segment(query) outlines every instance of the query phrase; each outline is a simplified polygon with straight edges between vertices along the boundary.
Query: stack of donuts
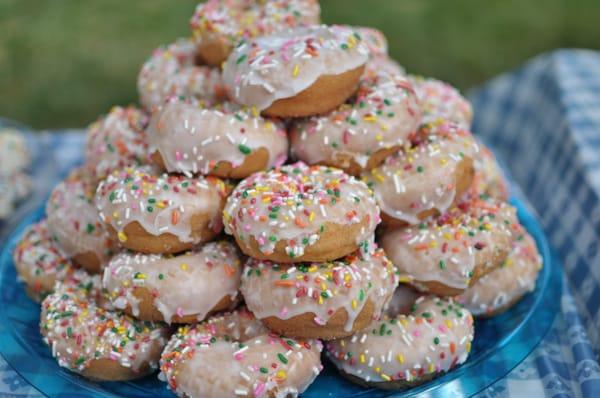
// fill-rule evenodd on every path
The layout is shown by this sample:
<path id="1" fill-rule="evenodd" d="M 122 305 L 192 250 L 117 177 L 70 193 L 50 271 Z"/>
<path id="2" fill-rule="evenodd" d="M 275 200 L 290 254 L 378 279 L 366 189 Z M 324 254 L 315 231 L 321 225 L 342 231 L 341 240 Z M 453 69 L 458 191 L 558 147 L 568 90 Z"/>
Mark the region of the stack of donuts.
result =
<path id="1" fill-rule="evenodd" d="M 46 219 L 28 229 L 14 252 L 15 263 L 31 297 L 42 302 L 40 331 L 60 365 L 95 380 L 130 380 L 161 370 L 158 376 L 180 397 L 231 397 L 296 396 L 306 390 L 325 366 L 334 366 L 353 383 L 387 389 L 410 388 L 452 370 L 467 360 L 475 332 L 474 317 L 490 317 L 508 309 L 534 287 L 541 261 L 534 242 L 517 220 L 515 209 L 508 204 L 506 184 L 493 156 L 470 132 L 472 108 L 456 89 L 441 81 L 409 74 L 387 54 L 387 40 L 381 32 L 369 28 L 321 24 L 317 0 L 210 0 L 197 6 L 191 21 L 192 35 L 156 50 L 141 68 L 138 81 L 141 106 L 116 107 L 89 126 L 85 163 L 55 188 L 46 207 Z"/>

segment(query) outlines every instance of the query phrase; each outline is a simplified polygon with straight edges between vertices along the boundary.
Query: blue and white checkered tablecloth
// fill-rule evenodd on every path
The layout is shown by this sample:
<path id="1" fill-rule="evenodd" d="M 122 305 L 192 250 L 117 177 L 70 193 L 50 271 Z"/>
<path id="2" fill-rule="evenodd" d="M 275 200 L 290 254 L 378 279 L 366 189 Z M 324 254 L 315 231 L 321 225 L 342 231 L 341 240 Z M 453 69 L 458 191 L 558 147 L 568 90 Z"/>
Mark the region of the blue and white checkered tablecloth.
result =
<path id="1" fill-rule="evenodd" d="M 550 331 L 530 356 L 504 378 L 480 393 L 477 397 L 600 397 L 600 367 L 597 359 L 600 349 L 600 53 L 580 50 L 561 50 L 535 58 L 519 69 L 496 78 L 471 94 L 475 110 L 474 132 L 488 142 L 521 190 L 515 194 L 525 196 L 534 206 L 539 215 L 556 257 L 565 266 L 563 292 L 555 292 L 562 306 Z M 63 175 L 81 160 L 84 137 L 75 130 L 38 136 L 52 149 L 60 167 L 59 174 Z M 0 397 L 40 397 L 40 393 L 28 385 L 0 356 Z"/>

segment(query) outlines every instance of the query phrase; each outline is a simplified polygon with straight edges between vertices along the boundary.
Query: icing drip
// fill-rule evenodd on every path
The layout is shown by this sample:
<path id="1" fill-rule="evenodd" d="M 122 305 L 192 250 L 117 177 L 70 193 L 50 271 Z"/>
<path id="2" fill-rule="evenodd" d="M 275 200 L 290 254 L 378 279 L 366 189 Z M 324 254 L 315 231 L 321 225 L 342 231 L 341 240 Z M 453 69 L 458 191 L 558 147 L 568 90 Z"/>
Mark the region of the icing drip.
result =
<path id="1" fill-rule="evenodd" d="M 419 214 L 427 210 L 436 209 L 440 214 L 449 209 L 457 197 L 457 183 L 456 174 L 460 163 L 466 158 L 472 159 L 477 153 L 479 148 L 471 133 L 450 122 L 440 119 L 422 127 L 414 140 L 412 147 L 387 158 L 381 166 L 363 174 L 363 179 L 373 191 L 381 210 L 388 216 L 413 224 L 419 223 Z"/>
<path id="2" fill-rule="evenodd" d="M 305 248 L 317 242 L 327 223 L 342 225 L 351 225 L 366 221 L 367 224 L 356 239 L 360 246 L 365 252 L 371 251 L 373 233 L 379 220 L 379 210 L 369 190 L 365 184 L 337 169 L 321 166 L 310 167 L 300 162 L 266 172 L 256 173 L 241 182 L 229 197 L 223 213 L 225 231 L 229 234 L 235 234 L 241 241 L 247 241 L 251 236 L 255 239 L 262 253 L 272 253 L 278 241 L 286 241 L 286 253 L 292 258 L 301 256 L 304 252 Z"/>
<path id="3" fill-rule="evenodd" d="M 119 240 L 124 241 L 128 238 L 122 230 L 130 223 L 137 222 L 150 234 L 157 236 L 163 233 L 172 233 L 182 242 L 190 242 L 199 243 L 199 237 L 193 235 L 191 222 L 194 215 L 207 215 L 211 222 L 211 227 L 217 231 L 221 229 L 220 212 L 222 199 L 225 194 L 224 182 L 216 178 L 193 178 L 164 174 L 156 176 L 141 169 L 128 168 L 112 174 L 97 187 L 96 202 L 102 221 L 110 225 L 118 232 Z"/>
<path id="4" fill-rule="evenodd" d="M 147 115 L 134 107 L 116 107 L 112 108 L 108 114 L 102 117 L 88 127 L 87 139 L 85 151 L 86 166 L 97 180 L 105 179 L 112 171 L 126 167 L 137 166 L 148 163 L 148 146 L 144 132 L 148 122 Z"/>
<path id="5" fill-rule="evenodd" d="M 264 119 L 257 114 L 230 103 L 226 103 L 215 106 L 208 106 L 190 99 L 183 101 L 175 98 L 170 100 L 154 113 L 147 134 L 154 148 L 159 150 L 168 172 L 182 172 L 187 175 L 196 174 L 210 174 L 215 171 L 218 162 L 223 161 L 229 162 L 233 167 L 240 166 L 248 156 L 260 148 L 265 148 L 268 152 L 267 168 L 283 164 L 287 158 L 288 143 L 287 134 L 282 122 Z"/>
<path id="6" fill-rule="evenodd" d="M 401 315 L 372 323 L 370 327 L 350 337 L 327 342 L 326 353 L 329 359 L 340 369 L 346 373 L 360 378 L 368 382 L 383 382 L 400 381 L 413 382 L 431 375 L 439 375 L 466 361 L 471 348 L 474 332 L 472 314 L 455 302 L 430 296 L 418 298 L 408 315 Z"/>
<path id="7" fill-rule="evenodd" d="M 159 352 L 166 342 L 168 330 L 164 327 L 148 322 L 138 321 L 130 317 L 100 308 L 84 294 L 84 290 L 75 289 L 59 284 L 55 292 L 47 297 L 42 304 L 40 328 L 45 343 L 51 347 L 53 356 L 57 359 L 59 365 L 79 373 L 89 367 L 91 362 L 95 360 L 106 359 L 117 362 L 122 366 L 137 371 L 142 371 L 148 366 L 152 369 L 157 367 Z"/>
<path id="8" fill-rule="evenodd" d="M 482 277 L 471 287 L 457 299 L 476 316 L 494 312 L 522 297 L 526 293 L 534 290 L 539 271 L 542 267 L 542 259 L 539 254 L 534 240 L 522 227 L 513 243 L 513 250 L 501 267 L 490 272 Z"/>
<path id="9" fill-rule="evenodd" d="M 473 113 L 471 105 L 460 93 L 457 89 L 446 83 L 435 79 L 412 75 L 409 75 L 409 80 L 413 86 L 421 104 L 423 116 L 422 121 L 423 124 L 431 123 L 439 118 L 446 119 L 455 123 L 464 129 L 469 129 L 471 124 Z"/>
<path id="10" fill-rule="evenodd" d="M 226 61 L 223 72 L 223 79 L 233 99 L 240 104 L 256 108 L 261 111 L 267 108 L 276 100 L 293 97 L 313 84 L 322 75 L 337 75 L 364 65 L 368 58 L 368 49 L 357 32 L 347 27 L 322 25 L 303 28 L 290 29 L 275 35 L 240 41 Z"/>
<path id="11" fill-rule="evenodd" d="M 351 156 L 360 166 L 365 167 L 371 155 L 379 150 L 403 146 L 408 143 L 409 136 L 415 132 L 420 120 L 420 110 L 416 96 L 409 82 L 403 76 L 384 73 L 367 73 L 362 78 L 356 95 L 336 110 L 325 116 L 316 116 L 296 121 L 292 128 L 292 153 L 295 157 L 308 163 L 313 164 L 344 156 Z"/>
<path id="12" fill-rule="evenodd" d="M 176 315 L 180 317 L 195 315 L 200 322 L 223 298 L 230 297 L 233 301 L 237 297 L 241 273 L 240 257 L 235 246 L 228 242 L 223 241 L 209 243 L 196 250 L 178 256 L 146 255 L 125 252 L 113 257 L 104 272 L 103 285 L 108 291 L 115 306 L 120 309 L 130 307 L 134 316 L 139 316 L 139 299 L 134 295 L 138 288 L 146 289 L 152 294 L 154 307 L 158 309 L 167 323 L 171 323 L 172 317 Z"/>
<path id="13" fill-rule="evenodd" d="M 138 76 L 138 91 L 140 95 L 140 102 L 147 110 L 162 105 L 167 98 L 173 96 L 195 96 L 203 99 L 214 100 L 223 97 L 224 93 L 220 69 L 196 65 L 196 47 L 190 39 L 179 39 L 173 43 L 157 48 L 152 55 L 144 64 Z"/>
<path id="14" fill-rule="evenodd" d="M 469 285 L 475 267 L 488 267 L 494 265 L 488 263 L 495 253 L 509 249 L 513 238 L 513 231 L 517 224 L 515 208 L 504 203 L 474 199 L 467 202 L 463 202 L 437 218 L 431 218 L 415 226 L 388 230 L 381 238 L 381 245 L 401 273 L 406 273 L 417 282 L 436 281 L 453 288 L 466 289 Z"/>
<path id="15" fill-rule="evenodd" d="M 378 249 L 367 260 L 357 253 L 329 263 L 303 263 L 291 265 L 279 264 L 251 259 L 246 264 L 243 273 L 241 290 L 249 309 L 260 319 L 271 317 L 282 319 L 289 319 L 295 316 L 310 313 L 314 314 L 314 322 L 319 325 L 325 325 L 331 316 L 339 309 L 344 309 L 349 317 L 344 329 L 351 332 L 355 320 L 361 312 L 368 300 L 374 304 L 374 318 L 379 316 L 384 305 L 389 299 L 398 282 L 395 268 L 385 256 L 384 250 Z"/>

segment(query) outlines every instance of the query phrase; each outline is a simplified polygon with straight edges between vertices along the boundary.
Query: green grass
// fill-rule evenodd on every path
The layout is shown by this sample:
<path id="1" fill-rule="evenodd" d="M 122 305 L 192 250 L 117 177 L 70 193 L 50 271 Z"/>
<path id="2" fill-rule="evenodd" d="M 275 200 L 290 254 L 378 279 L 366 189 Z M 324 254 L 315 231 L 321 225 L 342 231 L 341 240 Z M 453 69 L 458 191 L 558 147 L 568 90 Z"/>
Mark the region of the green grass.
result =
<path id="1" fill-rule="evenodd" d="M 39 128 L 83 126 L 114 105 L 136 102 L 136 76 L 142 62 L 157 45 L 188 34 L 188 21 L 196 3 L 192 0 L 57 0 L 47 1 L 25 0 L 0 0 L 0 115 L 11 117 Z M 600 0 L 559 0 L 322 0 L 324 22 L 370 25 L 380 28 L 389 38 L 391 52 L 409 71 L 444 79 L 465 90 L 517 65 L 539 53 L 561 47 L 600 48 Z"/>

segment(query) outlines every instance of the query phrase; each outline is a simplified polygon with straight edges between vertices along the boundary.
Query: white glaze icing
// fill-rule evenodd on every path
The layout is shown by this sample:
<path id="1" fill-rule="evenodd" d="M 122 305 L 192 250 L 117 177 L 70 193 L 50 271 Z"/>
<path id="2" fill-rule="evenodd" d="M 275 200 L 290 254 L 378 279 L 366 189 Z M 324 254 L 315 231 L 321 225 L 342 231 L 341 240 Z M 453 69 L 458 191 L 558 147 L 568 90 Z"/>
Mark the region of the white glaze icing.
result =
<path id="1" fill-rule="evenodd" d="M 149 154 L 147 141 L 144 132 L 148 122 L 148 116 L 142 111 L 132 106 L 126 107 L 114 106 L 107 115 L 102 116 L 88 127 L 85 151 L 86 166 L 97 180 L 105 179 L 111 172 L 120 168 L 138 166 L 147 163 Z"/>
<path id="2" fill-rule="evenodd" d="M 472 315 L 455 302 L 430 296 L 418 298 L 410 314 L 374 322 L 369 328 L 350 337 L 327 342 L 326 356 L 341 370 L 368 382 L 389 382 L 394 381 L 415 382 L 430 375 L 437 376 L 464 362 L 467 358 L 471 348 L 474 332 Z"/>
<path id="3" fill-rule="evenodd" d="M 376 225 L 380 222 L 379 211 L 370 191 L 364 183 L 349 176 L 338 169 L 321 166 L 310 167 L 300 162 L 266 172 L 256 173 L 240 182 L 228 199 L 222 215 L 226 233 L 235 235 L 239 241 L 247 241 L 251 236 L 257 241 L 260 251 L 265 254 L 272 253 L 278 241 L 286 241 L 286 252 L 291 259 L 303 255 L 305 248 L 316 243 L 326 223 L 341 225 L 351 225 L 366 221 L 366 227 L 362 228 L 357 239 L 357 245 L 365 252 L 370 252 L 373 248 L 371 241 Z"/>
<path id="4" fill-rule="evenodd" d="M 171 99 L 153 114 L 147 133 L 153 147 L 159 150 L 168 172 L 181 172 L 187 175 L 196 174 L 211 174 L 217 162 L 223 161 L 228 162 L 234 167 L 240 166 L 249 155 L 260 148 L 268 150 L 268 159 L 267 168 L 282 165 L 287 158 L 288 143 L 287 134 L 282 122 L 264 119 L 257 114 L 231 103 L 226 103 L 215 106 L 205 106 L 201 103 L 193 100 Z"/>
<path id="5" fill-rule="evenodd" d="M 285 320 L 308 312 L 314 315 L 313 322 L 318 325 L 325 325 L 331 316 L 339 309 L 344 309 L 349 317 L 343 329 L 351 332 L 355 321 L 369 300 L 374 305 L 373 318 L 379 317 L 384 306 L 389 299 L 398 282 L 395 268 L 379 248 L 367 259 L 356 253 L 335 261 L 324 263 L 279 264 L 252 259 L 248 259 L 243 273 L 241 290 L 248 308 L 260 319 L 274 317 Z"/>
<path id="6" fill-rule="evenodd" d="M 496 199 L 506 201 L 509 195 L 508 190 L 508 185 L 501 169 L 490 149 L 481 143 L 479 143 L 481 149 L 474 158 L 474 166 L 475 172 L 473 184 L 470 189 L 470 193 L 475 196 L 486 195 Z"/>
<path id="7" fill-rule="evenodd" d="M 182 327 L 172 337 L 164 351 L 161 360 L 161 378 L 167 381 L 170 387 L 177 395 L 192 398 L 215 398 L 240 396 L 251 397 L 294 397 L 305 390 L 321 371 L 320 354 L 323 345 L 318 341 L 298 341 L 265 333 L 266 330 L 247 310 L 226 315 L 192 327 Z"/>
<path id="8" fill-rule="evenodd" d="M 108 291 L 114 306 L 119 309 L 131 308 L 133 316 L 139 317 L 139 300 L 135 294 L 137 287 L 146 289 L 153 295 L 153 305 L 160 312 L 167 323 L 171 323 L 173 316 L 184 316 L 195 315 L 201 322 L 221 300 L 228 297 L 235 302 L 238 294 L 242 266 L 240 257 L 235 246 L 225 241 L 207 243 L 197 250 L 176 256 L 148 255 L 124 252 L 112 258 L 104 272 L 103 285 Z"/>
<path id="9" fill-rule="evenodd" d="M 499 251 L 509 251 L 513 238 L 513 232 L 517 223 L 515 209 L 510 205 L 500 202 L 472 199 L 452 208 L 446 213 L 436 218 L 430 218 L 418 225 L 402 228 L 389 229 L 381 236 L 380 243 L 390 259 L 398 268 L 400 272 L 412 278 L 415 286 L 419 287 L 419 282 L 435 281 L 447 286 L 458 289 L 465 289 L 469 286 L 475 266 L 486 268 L 497 265 L 488 262 Z"/>
<path id="10" fill-rule="evenodd" d="M 424 124 L 432 122 L 439 118 L 445 119 L 453 122 L 465 129 L 470 129 L 473 113 L 471 105 L 460 93 L 457 89 L 446 83 L 435 79 L 412 75 L 409 75 L 409 79 L 413 86 L 421 104 L 422 110 L 422 123 Z"/>
<path id="11" fill-rule="evenodd" d="M 108 260 L 113 248 L 104 225 L 100 222 L 97 211 L 93 204 L 94 192 L 94 186 L 89 180 L 89 175 L 82 169 L 77 169 L 65 180 L 56 186 L 52 192 L 46 206 L 47 227 L 53 238 L 67 257 L 72 258 L 80 254 L 91 252 L 96 255 L 101 264 Z"/>
<path id="12" fill-rule="evenodd" d="M 267 108 L 276 100 L 293 97 L 313 84 L 322 75 L 337 75 L 364 65 L 368 59 L 368 49 L 356 32 L 349 27 L 321 25 L 287 30 L 271 36 L 266 36 L 247 41 L 243 39 L 235 48 L 224 65 L 223 78 L 231 97 L 237 102 L 245 106 L 254 107 L 261 111 Z"/>
<path id="13" fill-rule="evenodd" d="M 47 297 L 42 304 L 40 327 L 44 342 L 50 346 L 53 355 L 61 366 L 78 373 L 85 370 L 93 360 L 106 359 L 118 362 L 121 366 L 129 368 L 138 372 L 148 365 L 152 370 L 157 367 L 161 348 L 166 344 L 168 333 L 167 328 L 154 323 L 138 321 L 128 316 L 100 308 L 81 291 L 59 283 L 55 292 Z"/>
<path id="14" fill-rule="evenodd" d="M 527 293 L 534 290 L 539 271 L 542 267 L 542 259 L 539 254 L 534 239 L 521 227 L 518 235 L 514 242 L 511 253 L 501 267 L 494 270 L 480 278 L 477 282 L 464 293 L 456 299 L 460 302 L 476 316 L 482 315 L 496 311 L 506 305 L 514 302 Z"/>
<path id="15" fill-rule="evenodd" d="M 151 57 L 145 62 L 138 76 L 137 84 L 141 104 L 147 109 L 151 109 L 160 105 L 170 96 L 195 96 L 203 99 L 212 100 L 220 98 L 224 95 L 221 73 L 218 68 L 196 65 L 196 47 L 192 40 L 182 38 L 166 46 L 162 46 L 154 50 Z"/>
<path id="16" fill-rule="evenodd" d="M 157 236 L 163 233 L 172 233 L 182 242 L 200 243 L 200 238 L 192 234 L 191 221 L 194 215 L 205 214 L 211 220 L 210 225 L 217 233 L 221 228 L 220 208 L 225 188 L 221 180 L 214 178 L 186 178 L 182 176 L 164 174 L 156 175 L 148 172 L 144 169 L 127 168 L 121 171 L 116 171 L 99 184 L 96 195 L 96 204 L 102 221 L 110 225 L 118 232 L 119 240 L 126 241 L 127 237 L 123 230 L 128 223 L 137 222 L 150 234 Z"/>
<path id="17" fill-rule="evenodd" d="M 401 75 L 392 75 L 383 73 L 367 73 L 363 77 L 356 95 L 336 110 L 326 116 L 315 116 L 299 120 L 293 124 L 291 133 L 292 155 L 297 159 L 313 164 L 340 157 L 350 156 L 364 168 L 372 154 L 379 150 L 402 146 L 408 143 L 409 136 L 417 130 L 420 119 L 420 111 L 416 96 L 409 82 Z"/>
<path id="18" fill-rule="evenodd" d="M 441 213 L 446 212 L 457 198 L 457 171 L 460 164 L 466 158 L 473 159 L 477 154 L 479 148 L 471 133 L 450 122 L 440 119 L 422 127 L 414 139 L 412 146 L 387 158 L 382 165 L 370 171 L 363 173 L 362 177 L 372 190 L 383 213 L 393 218 L 412 224 L 419 223 L 419 214 L 425 211 L 434 209 Z"/>

